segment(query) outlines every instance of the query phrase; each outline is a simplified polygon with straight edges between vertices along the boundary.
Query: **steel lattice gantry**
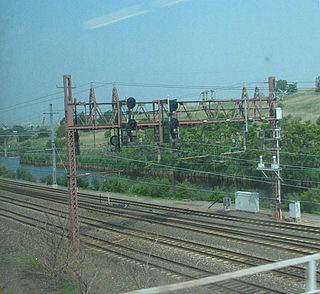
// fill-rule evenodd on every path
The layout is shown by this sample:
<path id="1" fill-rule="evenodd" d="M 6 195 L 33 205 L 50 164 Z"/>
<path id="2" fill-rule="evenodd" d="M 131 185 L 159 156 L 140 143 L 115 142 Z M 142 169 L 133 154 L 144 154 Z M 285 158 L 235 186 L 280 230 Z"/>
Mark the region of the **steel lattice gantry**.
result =
<path id="1" fill-rule="evenodd" d="M 72 97 L 72 92 L 71 75 L 64 75 L 63 80 L 65 109 L 67 152 L 68 189 L 69 193 L 70 213 L 70 218 L 72 234 L 72 241 L 74 245 L 79 245 L 79 233 L 78 210 L 76 168 L 76 148 L 78 144 L 78 130 L 91 130 L 108 129 L 112 130 L 119 141 L 119 147 L 121 143 L 119 138 L 123 133 L 123 129 L 127 126 L 130 119 L 134 119 L 136 123 L 135 127 L 137 130 L 142 129 L 154 129 L 154 139 L 156 143 L 160 143 L 164 142 L 165 136 L 164 131 L 172 119 L 178 120 L 180 127 L 190 127 L 205 123 L 208 124 L 241 122 L 245 124 L 247 129 L 248 122 L 261 121 L 259 122 L 269 121 L 276 124 L 275 111 L 276 107 L 275 82 L 275 77 L 270 77 L 268 81 L 269 87 L 269 96 L 266 98 L 261 95 L 258 87 L 255 88 L 254 97 L 250 99 L 246 87 L 243 88 L 241 99 L 227 100 L 181 101 L 177 101 L 178 105 L 174 112 L 170 112 L 170 100 L 166 99 L 154 100 L 150 102 L 137 102 L 132 109 L 129 108 L 126 100 L 120 100 L 117 89 L 113 88 L 111 102 L 97 102 L 93 86 L 90 90 L 89 102 L 81 102 Z M 274 199 L 277 199 L 278 188 L 274 186 Z M 274 203 L 278 207 L 279 203 Z"/>

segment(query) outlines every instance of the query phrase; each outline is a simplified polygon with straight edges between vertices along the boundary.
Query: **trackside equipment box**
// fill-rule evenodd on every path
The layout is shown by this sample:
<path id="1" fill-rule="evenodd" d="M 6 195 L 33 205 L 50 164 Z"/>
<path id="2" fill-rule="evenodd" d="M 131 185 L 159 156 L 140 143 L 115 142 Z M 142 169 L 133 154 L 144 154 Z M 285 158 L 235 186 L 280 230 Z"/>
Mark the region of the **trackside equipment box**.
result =
<path id="1" fill-rule="evenodd" d="M 237 210 L 256 213 L 259 212 L 259 193 L 255 192 L 248 192 L 242 191 L 238 191 L 236 192 L 235 193 L 235 206 L 236 210 Z"/>

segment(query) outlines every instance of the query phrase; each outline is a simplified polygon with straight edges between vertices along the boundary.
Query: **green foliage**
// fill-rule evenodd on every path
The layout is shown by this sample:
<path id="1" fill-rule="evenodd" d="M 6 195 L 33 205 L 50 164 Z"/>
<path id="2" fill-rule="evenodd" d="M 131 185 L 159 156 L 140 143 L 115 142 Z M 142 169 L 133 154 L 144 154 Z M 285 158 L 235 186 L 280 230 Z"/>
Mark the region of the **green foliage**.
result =
<path id="1" fill-rule="evenodd" d="M 222 203 L 223 201 L 223 197 L 227 196 L 226 195 L 222 190 L 221 187 L 217 186 L 213 189 L 213 190 L 211 194 L 211 196 L 212 200 L 217 202 Z"/>
<path id="2" fill-rule="evenodd" d="M 57 138 L 61 138 L 65 137 L 65 129 L 66 131 L 65 126 L 65 124 L 60 124 L 60 125 L 55 131 L 55 135 Z"/>
<path id="3" fill-rule="evenodd" d="M 30 139 L 25 141 L 21 144 L 20 143 L 19 151 L 22 152 L 29 150 L 32 146 L 32 142 Z"/>
<path id="4" fill-rule="evenodd" d="M 29 171 L 22 167 L 18 167 L 16 171 L 16 175 L 17 179 L 20 179 L 33 182 L 36 182 L 36 179 L 34 175 Z"/>
<path id="5" fill-rule="evenodd" d="M 282 91 L 282 93 L 286 92 L 288 85 L 287 80 L 280 80 L 276 81 L 276 91 L 277 93 L 281 93 Z"/>
<path id="6" fill-rule="evenodd" d="M 320 192 L 318 191 L 309 189 L 301 194 L 300 198 L 302 210 L 304 212 L 310 212 L 308 213 L 316 212 L 320 212 Z"/>
<path id="7" fill-rule="evenodd" d="M 8 178 L 12 178 L 12 179 L 16 178 L 16 173 L 13 171 L 9 169 L 8 169 L 3 165 L 1 165 L 0 168 L 0 176 Z"/>
<path id="8" fill-rule="evenodd" d="M 65 176 L 61 176 L 63 177 L 58 177 L 57 180 L 57 184 L 63 186 L 67 186 L 67 177 Z"/>
<path id="9" fill-rule="evenodd" d="M 18 132 L 24 132 L 25 131 L 24 127 L 23 127 L 19 125 L 14 125 L 12 129 L 10 130 Z"/>
<path id="10" fill-rule="evenodd" d="M 279 95 L 280 93 L 291 94 L 298 92 L 297 83 L 293 83 L 289 84 L 288 85 L 287 80 L 278 80 L 276 83 L 276 91 Z"/>
<path id="11" fill-rule="evenodd" d="M 91 185 L 94 190 L 98 191 L 100 188 L 100 182 L 99 177 L 95 176 L 93 176 L 91 181 Z"/>
<path id="12" fill-rule="evenodd" d="M 110 130 L 106 130 L 104 133 L 104 137 L 107 139 L 109 139 L 111 136 L 111 131 Z"/>
<path id="13" fill-rule="evenodd" d="M 52 185 L 53 183 L 53 176 L 50 174 L 44 177 L 41 177 L 40 180 L 41 183 L 46 183 L 48 185 Z"/>
<path id="14" fill-rule="evenodd" d="M 101 190 L 105 192 L 112 192 L 123 193 L 127 192 L 129 187 L 125 180 L 123 180 L 120 178 L 109 178 L 105 180 L 104 180 L 102 184 L 101 185 Z"/>
<path id="15" fill-rule="evenodd" d="M 62 139 L 56 138 L 55 140 L 55 144 L 56 148 L 64 148 L 66 144 L 66 142 L 65 138 L 60 138 Z M 51 144 L 51 139 L 46 142 L 46 146 L 47 148 L 51 148 L 52 142 Z"/>
<path id="16" fill-rule="evenodd" d="M 316 76 L 315 82 L 316 90 L 314 91 L 319 92 L 320 92 L 320 76 L 318 76 L 317 78 Z"/>
<path id="17" fill-rule="evenodd" d="M 286 92 L 288 93 L 286 94 L 292 94 L 297 92 L 298 91 L 297 84 L 298 83 L 291 83 L 293 84 L 288 84 Z"/>
<path id="18" fill-rule="evenodd" d="M 82 176 L 81 177 L 77 177 L 77 186 L 83 188 L 87 188 L 85 189 L 89 188 L 89 182 L 88 177 Z"/>
<path id="19" fill-rule="evenodd" d="M 38 131 L 39 133 L 37 134 L 37 138 L 40 138 L 49 137 L 49 133 L 50 134 L 48 129 L 44 128 L 40 128 Z"/>
<path id="20" fill-rule="evenodd" d="M 320 126 L 320 115 L 319 117 L 316 121 L 316 124 Z"/>

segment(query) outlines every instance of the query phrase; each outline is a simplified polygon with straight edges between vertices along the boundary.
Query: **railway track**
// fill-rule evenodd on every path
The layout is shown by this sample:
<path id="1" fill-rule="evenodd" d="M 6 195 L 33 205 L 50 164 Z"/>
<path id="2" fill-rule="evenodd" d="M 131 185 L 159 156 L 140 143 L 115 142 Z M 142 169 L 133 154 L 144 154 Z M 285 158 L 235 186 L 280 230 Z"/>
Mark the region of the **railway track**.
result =
<path id="1" fill-rule="evenodd" d="M 314 234 L 318 236 L 320 235 L 320 227 L 316 227 L 303 225 L 294 223 L 286 223 L 272 220 L 268 220 L 254 219 L 246 217 L 240 217 L 228 215 L 224 215 L 220 213 L 212 212 L 206 212 L 168 206 L 155 204 L 136 201 L 119 199 L 114 197 L 110 197 L 110 201 L 114 203 L 124 204 L 137 207 L 162 211 L 166 211 L 175 213 L 179 213 L 188 215 L 205 217 L 210 219 L 228 221 L 238 223 L 248 224 L 252 224 L 263 227 L 268 227 L 272 226 L 274 228 L 281 229 L 287 231 L 292 231 L 297 232 Z M 27 183 L 1 178 L 0 179 L 0 183 L 9 184 L 13 184 L 19 186 L 33 188 L 40 190 L 51 192 L 67 193 L 66 189 L 58 189 L 45 186 L 41 186 L 34 184 Z M 99 201 L 101 199 L 98 195 L 88 194 L 90 193 L 79 192 L 77 196 Z"/>
<path id="2" fill-rule="evenodd" d="M 108 206 L 103 206 L 105 214 L 122 217 L 126 217 L 140 221 L 144 221 L 179 229 L 187 230 L 215 237 L 226 238 L 236 241 L 239 241 L 266 247 L 288 251 L 300 254 L 312 254 L 320 251 L 320 236 L 312 232 L 312 236 L 302 238 L 296 235 L 291 235 L 287 232 L 276 233 L 264 230 L 257 230 L 257 228 L 235 229 L 225 225 L 210 224 L 210 223 L 197 220 L 197 221 L 187 219 L 183 216 L 176 216 L 163 214 L 148 210 L 125 210 Z M 101 201 L 100 196 L 91 195 L 90 199 L 96 202 L 89 201 L 81 195 L 79 198 L 79 206 L 88 209 L 97 209 L 101 204 L 97 201 Z M 48 196 L 44 196 L 38 191 L 28 192 L 25 186 L 20 186 L 20 192 L 26 195 L 43 199 L 48 201 Z M 65 202 L 67 197 L 61 197 L 61 193 L 65 193 L 65 190 L 43 189 L 39 191 L 51 191 L 57 198 L 50 197 L 51 202 L 59 199 Z M 6 189 L 17 192 L 19 188 L 6 186 Z M 34 189 L 34 185 L 30 188 Z"/>
<path id="3" fill-rule="evenodd" d="M 194 266 L 163 257 L 154 255 L 150 256 L 150 254 L 141 250 L 105 240 L 104 238 L 93 236 L 87 233 L 81 232 L 82 243 L 90 247 L 112 256 L 142 265 L 146 263 L 148 258 L 148 264 L 155 269 L 159 270 L 164 273 L 169 274 L 173 277 L 183 279 L 193 279 L 215 274 L 215 272 L 198 268 Z M 219 293 L 284 293 L 274 289 L 270 289 L 259 285 L 234 279 L 235 280 L 215 284 L 210 286 L 210 289 Z M 39 223 L 44 225 L 44 222 L 36 218 L 19 213 L 17 211 L 1 208 L 0 216 L 33 227 L 39 228 Z M 60 211 L 38 205 L 32 204 L 23 201 L 19 202 L 25 202 L 24 204 L 20 203 L 21 206 L 27 209 L 31 209 L 36 210 L 40 213 L 44 213 L 44 208 L 50 215 L 61 217 Z M 86 216 L 82 222 L 93 226 L 92 222 L 88 223 L 88 219 Z M 17 204 L 19 200 L 12 200 L 11 203 Z"/>
<path id="4" fill-rule="evenodd" d="M 125 235 L 128 236 L 141 239 L 145 241 L 150 241 L 156 237 L 159 243 L 168 246 L 189 251 L 191 253 L 204 256 L 206 258 L 213 258 L 222 260 L 247 266 L 254 266 L 274 262 L 274 260 L 259 258 L 245 254 L 233 252 L 229 250 L 225 250 L 215 247 L 184 240 L 182 240 L 168 236 L 161 235 L 148 232 L 147 234 L 144 230 L 132 229 L 125 226 L 115 225 L 96 218 L 90 218 L 85 216 L 81 216 L 82 225 L 84 224 L 119 234 L 124 234 L 125 229 Z M 28 202 L 1 195 L 0 201 L 20 206 L 25 208 L 34 210 L 40 213 L 45 212 L 51 214 L 53 210 L 57 215 L 58 211 L 41 205 Z M 287 277 L 304 279 L 305 271 L 303 268 L 295 267 L 276 271 L 277 274 L 285 275 Z M 100 208 L 94 208 L 95 212 L 105 212 Z M 64 201 L 59 203 L 65 203 Z M 88 209 L 84 206 L 83 208 Z"/>

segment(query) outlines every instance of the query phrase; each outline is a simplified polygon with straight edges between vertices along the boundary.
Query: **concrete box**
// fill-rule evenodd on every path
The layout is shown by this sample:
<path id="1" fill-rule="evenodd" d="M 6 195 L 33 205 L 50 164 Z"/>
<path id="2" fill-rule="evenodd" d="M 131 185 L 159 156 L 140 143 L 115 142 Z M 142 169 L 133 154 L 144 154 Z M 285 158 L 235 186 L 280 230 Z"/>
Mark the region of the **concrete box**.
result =
<path id="1" fill-rule="evenodd" d="M 259 212 L 259 193 L 255 192 L 248 192 L 242 191 L 239 191 L 235 192 L 235 206 L 236 210 L 240 210 L 243 211 L 256 213 Z"/>

